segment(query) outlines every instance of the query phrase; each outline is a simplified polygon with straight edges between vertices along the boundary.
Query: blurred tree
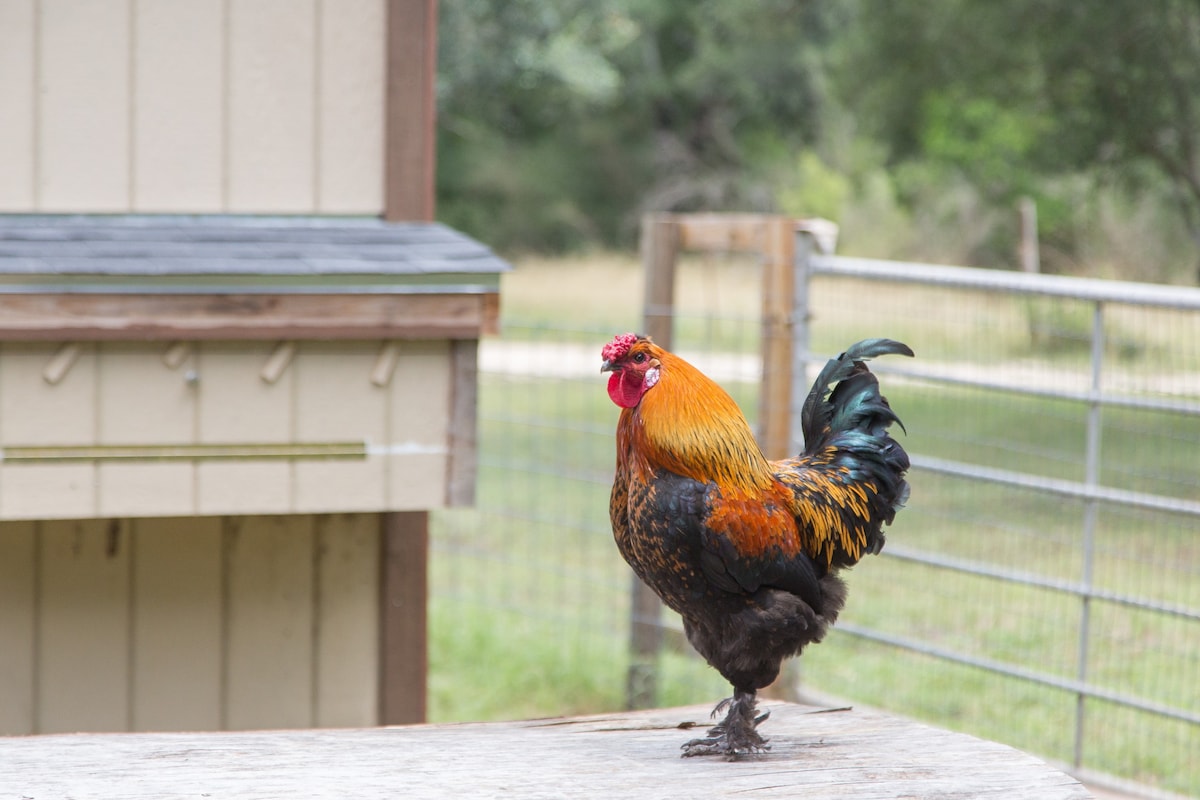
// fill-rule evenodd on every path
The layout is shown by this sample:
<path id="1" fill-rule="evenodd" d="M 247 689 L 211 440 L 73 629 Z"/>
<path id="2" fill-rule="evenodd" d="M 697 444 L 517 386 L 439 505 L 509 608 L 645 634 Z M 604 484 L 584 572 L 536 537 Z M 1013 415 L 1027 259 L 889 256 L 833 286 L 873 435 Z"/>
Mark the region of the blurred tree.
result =
<path id="1" fill-rule="evenodd" d="M 747 5 L 713 0 L 518 0 L 504 3 L 463 0 L 441 5 L 439 83 L 439 217 L 501 248 L 564 249 L 590 243 L 629 243 L 645 210 L 764 209 L 772 208 L 772 161 L 818 136 L 824 87 L 822 53 L 836 30 L 841 1 L 763 0 Z"/>
<path id="2" fill-rule="evenodd" d="M 882 3 L 863 0 L 853 6 L 850 55 L 841 65 L 838 83 L 846 97 L 855 97 L 872 134 L 888 145 L 893 163 L 918 158 L 955 166 L 998 201 L 1009 202 L 1019 194 L 1036 193 L 1047 177 L 1084 171 L 1136 185 L 1155 179 L 1167 181 L 1200 254 L 1200 3 L 1195 0 L 1107 0 L 1103 3 L 1080 3 L 1069 0 L 943 0 L 937 3 Z M 1055 217 L 1042 217 L 1052 228 Z"/>

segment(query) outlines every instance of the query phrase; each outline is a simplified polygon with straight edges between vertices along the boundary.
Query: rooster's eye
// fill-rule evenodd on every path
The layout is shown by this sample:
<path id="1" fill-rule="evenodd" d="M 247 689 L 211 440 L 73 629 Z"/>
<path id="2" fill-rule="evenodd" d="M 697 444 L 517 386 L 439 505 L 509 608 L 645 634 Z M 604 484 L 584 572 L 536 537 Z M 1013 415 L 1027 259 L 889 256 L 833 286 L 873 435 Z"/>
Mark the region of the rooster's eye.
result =
<path id="1" fill-rule="evenodd" d="M 646 359 L 646 354 L 639 352 L 634 355 L 633 359 L 635 363 L 643 363 Z"/>

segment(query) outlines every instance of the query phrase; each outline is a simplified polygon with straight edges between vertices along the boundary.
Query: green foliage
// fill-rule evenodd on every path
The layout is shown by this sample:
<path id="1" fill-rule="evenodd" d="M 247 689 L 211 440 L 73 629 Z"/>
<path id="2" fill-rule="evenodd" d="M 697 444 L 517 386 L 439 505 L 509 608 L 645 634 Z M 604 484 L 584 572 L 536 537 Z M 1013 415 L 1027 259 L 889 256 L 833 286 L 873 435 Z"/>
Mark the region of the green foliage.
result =
<path id="1" fill-rule="evenodd" d="M 1200 6 L 1192 0 L 1120 0 L 1092 5 L 1068 0 L 944 0 L 938 3 L 880 3 L 863 0 L 764 0 L 750 4 L 712 0 L 465 0 L 440 6 L 438 217 L 507 253 L 634 246 L 640 216 L 648 210 L 778 211 L 829 216 L 841 225 L 846 252 L 987 266 L 1012 266 L 1018 234 L 1013 203 L 1025 195 L 1037 202 L 1044 269 L 1194 283 L 1200 243 L 1200 41 Z"/>
<path id="2" fill-rule="evenodd" d="M 798 0 L 772 0 L 747 6 L 712 0 L 623 0 L 491 3 L 476 0 L 442 6 L 439 76 L 439 217 L 503 250 L 566 250 L 593 244 L 632 244 L 642 211 L 746 208 L 769 209 L 773 203 L 767 169 L 755 162 L 754 143 L 768 134 L 792 149 L 817 135 L 821 97 L 819 47 L 833 30 L 826 5 Z"/>
<path id="3" fill-rule="evenodd" d="M 1121 0 L 1100 4 L 1083 4 L 1060 0 L 957 0 L 935 4 L 858 4 L 849 46 L 854 57 L 842 62 L 838 78 L 842 90 L 857 93 L 869 134 L 886 143 L 893 165 L 910 161 L 942 163 L 961 171 L 991 202 L 1009 204 L 1017 194 L 1033 194 L 1051 211 L 1040 219 L 1045 239 L 1070 258 L 1081 242 L 1069 236 L 1075 222 L 1062 206 L 1055 207 L 1054 183 L 1083 174 L 1094 187 L 1099 179 L 1116 180 L 1126 193 L 1141 194 L 1171 186 L 1173 213 L 1190 232 L 1193 267 L 1200 241 L 1200 162 L 1193 155 L 1200 150 L 1200 6 L 1189 0 Z"/>
<path id="4" fill-rule="evenodd" d="M 985 192 L 1007 200 L 1030 191 L 1035 177 L 1019 167 L 1027 162 L 1047 126 L 1041 119 L 1004 106 L 992 98 L 971 96 L 957 89 L 946 92 L 929 94 L 925 99 L 922 151 L 934 161 L 949 164 L 973 176 Z"/>
<path id="5" fill-rule="evenodd" d="M 800 216 L 816 216 L 834 220 L 843 218 L 843 210 L 851 195 L 852 186 L 848 177 L 829 167 L 812 150 L 805 150 L 800 154 L 790 180 L 778 191 L 778 200 L 781 212 Z"/>

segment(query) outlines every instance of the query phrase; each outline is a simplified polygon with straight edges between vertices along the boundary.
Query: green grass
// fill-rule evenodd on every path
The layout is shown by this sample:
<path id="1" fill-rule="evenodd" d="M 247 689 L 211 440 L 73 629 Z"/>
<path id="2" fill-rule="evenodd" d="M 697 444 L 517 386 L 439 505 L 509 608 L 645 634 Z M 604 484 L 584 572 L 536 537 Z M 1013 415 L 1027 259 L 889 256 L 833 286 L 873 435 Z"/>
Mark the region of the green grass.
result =
<path id="1" fill-rule="evenodd" d="M 606 517 L 616 413 L 600 379 L 531 380 L 487 375 L 481 380 L 479 507 L 435 515 L 431 644 L 431 717 L 440 720 L 501 719 L 613 710 L 624 705 L 629 573 L 613 546 Z M 1071 595 L 887 558 L 886 553 L 853 569 L 846 622 L 1071 680 L 1076 677 L 1081 603 Z M 803 657 L 803 681 L 819 690 L 1007 743 L 1063 762 L 1072 760 L 1075 698 L 1069 693 L 837 633 Z M 887 534 L 893 549 L 928 553 L 1061 581 L 1081 580 L 1082 502 L 914 470 L 912 501 Z M 883 377 L 885 391 L 908 427 L 907 447 L 915 453 L 1082 481 L 1087 408 L 1077 403 L 894 380 Z M 1077 369 L 1087 361 L 1070 347 L 1039 355 L 1031 346 L 1022 311 L 986 299 L 949 304 L 947 313 L 929 313 L 930 294 L 857 297 L 825 287 L 828 314 L 817 316 L 813 348 L 833 350 L 856 338 L 882 333 L 913 337 L 922 359 L 1007 363 L 1035 358 L 1046 371 Z M 1088 680 L 1113 691 L 1200 713 L 1200 627 L 1192 621 L 1095 601 L 1089 635 Z M 1200 532 L 1194 518 L 1100 506 L 1096 515 L 1093 580 L 1108 592 L 1200 609 Z M 1105 485 L 1194 499 L 1200 486 L 1200 420 L 1153 412 L 1107 408 L 1102 415 L 1101 480 Z M 1084 766 L 1178 791 L 1200 794 L 1200 776 L 1191 761 L 1200 749 L 1200 729 L 1101 701 L 1087 701 Z M 559 330 L 552 323 L 570 305 L 548 310 L 537 297 L 505 299 L 509 335 L 600 343 L 630 321 L 605 324 L 600 306 L 583 309 Z M 676 636 L 661 659 L 660 704 L 715 703 L 728 689 Z M 1195 347 L 1158 362 L 1171 336 L 1152 324 L 1119 317 L 1124 330 L 1142 330 L 1147 362 L 1121 366 L 1136 378 L 1195 367 Z M 695 313 L 695 326 L 677 335 L 683 345 L 744 349 L 755 326 L 731 319 L 714 333 Z M 755 386 L 728 385 L 744 408 L 754 409 Z M 537 321 L 517 316 L 522 301 L 540 309 Z M 623 287 L 616 282 L 596 289 L 599 296 Z M 640 309 L 640 297 L 613 315 Z"/>

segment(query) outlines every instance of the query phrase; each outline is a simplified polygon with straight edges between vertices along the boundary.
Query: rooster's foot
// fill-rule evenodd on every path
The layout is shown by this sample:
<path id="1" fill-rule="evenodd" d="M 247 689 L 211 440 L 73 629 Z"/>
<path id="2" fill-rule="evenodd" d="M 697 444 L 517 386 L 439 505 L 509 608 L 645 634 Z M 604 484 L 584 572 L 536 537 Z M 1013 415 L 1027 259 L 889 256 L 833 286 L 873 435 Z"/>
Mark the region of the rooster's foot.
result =
<path id="1" fill-rule="evenodd" d="M 683 757 L 710 755 L 720 755 L 731 761 L 736 760 L 742 756 L 760 754 L 770 749 L 769 742 L 756 731 L 757 725 L 769 717 L 769 710 L 755 717 L 755 697 L 751 694 L 736 694 L 733 698 L 724 699 L 714 710 L 713 717 L 728 708 L 728 713 L 724 720 L 711 728 L 705 738 L 694 739 L 682 745 Z"/>

